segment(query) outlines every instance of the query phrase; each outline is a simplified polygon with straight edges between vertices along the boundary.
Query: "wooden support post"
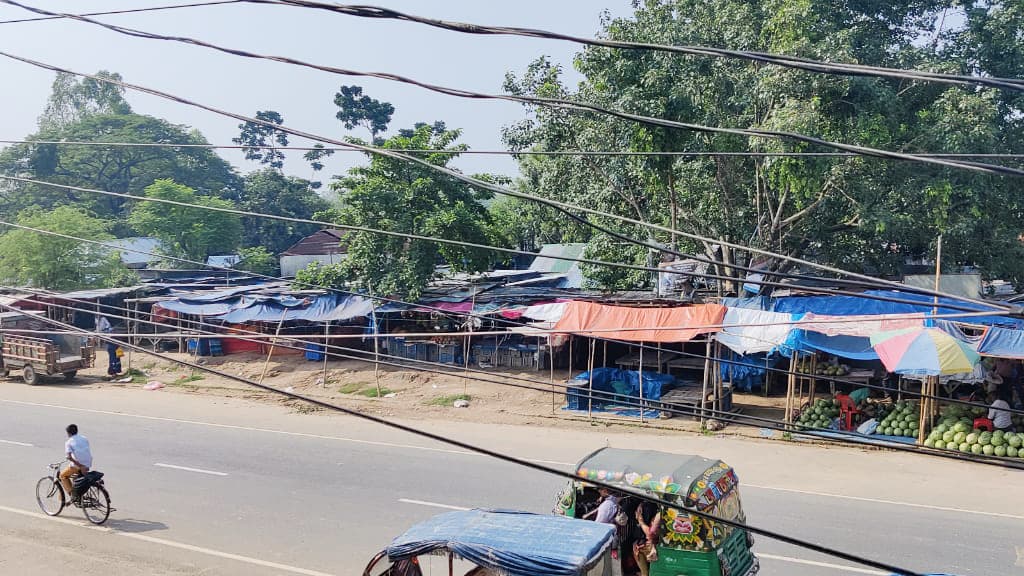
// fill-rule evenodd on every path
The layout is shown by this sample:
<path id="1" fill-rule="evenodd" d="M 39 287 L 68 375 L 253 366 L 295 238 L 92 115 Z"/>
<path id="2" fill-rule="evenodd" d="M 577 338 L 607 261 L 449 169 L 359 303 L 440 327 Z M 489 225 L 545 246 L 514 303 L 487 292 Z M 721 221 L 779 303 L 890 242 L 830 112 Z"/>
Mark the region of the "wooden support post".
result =
<path id="1" fill-rule="evenodd" d="M 550 368 L 549 382 L 551 387 L 552 396 L 552 414 L 554 414 L 556 409 L 556 395 L 554 379 L 554 374 L 555 368 L 553 340 L 552 335 L 549 333 L 547 337 L 548 355 L 549 356 Z"/>
<path id="2" fill-rule="evenodd" d="M 590 340 L 590 351 L 588 367 L 589 382 L 588 403 L 588 419 L 592 419 L 593 384 L 594 359 L 596 347 L 596 340 L 592 338 Z"/>
<path id="3" fill-rule="evenodd" d="M 329 328 L 330 322 L 325 322 L 324 341 L 323 356 L 323 364 L 322 387 L 326 390 L 328 382 L 328 375 L 327 366 L 329 343 Z"/>
<path id="4" fill-rule="evenodd" d="M 639 392 L 640 418 L 641 424 L 645 424 L 644 409 L 644 399 L 643 390 L 644 386 L 643 379 L 643 360 L 644 344 L 641 340 L 639 355 Z"/>
<path id="5" fill-rule="evenodd" d="M 274 338 L 273 337 L 260 377 L 259 382 L 261 385 L 264 381 L 274 349 L 277 340 L 281 330 L 287 313 L 287 308 L 282 313 L 282 315 L 277 327 Z M 198 351 L 199 347 L 197 342 L 196 350 Z"/>
<path id="6" fill-rule="evenodd" d="M 706 350 L 702 388 L 702 393 L 699 406 L 700 406 L 700 426 L 703 430 L 705 426 L 705 406 L 707 399 L 709 383 L 709 379 L 711 376 L 711 360 L 712 352 L 710 338 L 706 343 Z"/>

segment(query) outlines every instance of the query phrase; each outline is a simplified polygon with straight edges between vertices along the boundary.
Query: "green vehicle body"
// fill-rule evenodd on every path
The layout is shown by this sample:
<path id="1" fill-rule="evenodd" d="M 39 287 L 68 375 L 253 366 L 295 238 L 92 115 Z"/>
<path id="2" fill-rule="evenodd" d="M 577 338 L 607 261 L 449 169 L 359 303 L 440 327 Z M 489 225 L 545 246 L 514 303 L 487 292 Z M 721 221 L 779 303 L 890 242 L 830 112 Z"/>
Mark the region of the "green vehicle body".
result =
<path id="1" fill-rule="evenodd" d="M 588 488 L 588 480 L 596 480 L 622 487 L 623 493 L 634 492 L 648 493 L 710 514 L 739 522 L 746 522 L 739 495 L 737 476 L 733 469 L 721 461 L 696 456 L 678 455 L 655 451 L 604 448 L 587 456 L 576 466 L 575 473 L 579 479 L 572 481 L 559 498 L 555 513 L 576 517 L 577 500 Z M 662 527 L 657 545 L 658 559 L 650 565 L 650 576 L 751 576 L 759 571 L 759 563 L 751 549 L 753 541 L 748 532 L 666 507 L 661 507 Z M 624 546 L 619 555 L 631 554 Z"/>

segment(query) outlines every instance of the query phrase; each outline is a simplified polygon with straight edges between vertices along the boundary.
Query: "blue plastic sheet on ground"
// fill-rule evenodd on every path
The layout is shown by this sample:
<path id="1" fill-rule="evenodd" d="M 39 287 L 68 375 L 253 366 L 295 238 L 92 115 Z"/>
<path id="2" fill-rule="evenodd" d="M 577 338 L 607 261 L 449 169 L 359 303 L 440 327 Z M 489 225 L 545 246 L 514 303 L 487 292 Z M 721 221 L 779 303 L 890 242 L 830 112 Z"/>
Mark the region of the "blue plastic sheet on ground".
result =
<path id="1" fill-rule="evenodd" d="M 611 525 L 559 516 L 507 511 L 470 510 L 445 513 L 418 524 L 393 540 L 386 550 L 389 560 L 415 557 L 437 551 L 447 550 L 479 566 L 513 576 L 582 576 L 603 557 L 614 541 L 614 529 Z"/>
<path id="2" fill-rule="evenodd" d="M 633 398 L 640 398 L 640 372 L 636 371 L 613 368 L 595 368 L 593 372 L 593 390 Z M 670 375 L 645 371 L 643 375 L 643 400 L 660 400 L 663 388 L 675 384 L 675 377 Z M 589 388 L 591 384 L 591 372 L 583 372 L 574 378 L 570 385 L 579 388 Z M 599 396 L 594 399 L 595 404 L 606 401 Z M 609 398 L 609 394 L 604 394 L 605 398 Z"/>

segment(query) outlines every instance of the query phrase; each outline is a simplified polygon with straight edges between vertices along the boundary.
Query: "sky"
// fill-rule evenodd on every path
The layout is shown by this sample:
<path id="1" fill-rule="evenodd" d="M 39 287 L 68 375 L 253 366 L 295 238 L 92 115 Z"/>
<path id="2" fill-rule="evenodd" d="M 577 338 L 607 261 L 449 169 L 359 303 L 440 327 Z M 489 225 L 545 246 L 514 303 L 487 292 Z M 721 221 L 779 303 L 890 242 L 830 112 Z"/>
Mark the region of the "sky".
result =
<path id="1" fill-rule="evenodd" d="M 392 103 L 396 109 L 389 132 L 423 121 L 443 120 L 451 128 L 462 128 L 464 141 L 472 149 L 502 149 L 501 128 L 524 118 L 524 109 L 515 103 L 475 101 L 450 97 L 383 80 L 346 77 L 279 63 L 248 59 L 177 43 L 128 37 L 88 23 L 58 20 L 0 25 L 0 50 L 83 72 L 106 70 L 120 73 L 126 81 L 161 90 L 250 116 L 258 110 L 277 110 L 287 126 L 337 138 L 347 133 L 335 116 L 334 95 L 342 84 L 363 86 L 366 95 Z M 474 36 L 399 21 L 366 19 L 301 8 L 243 3 L 144 13 L 95 17 L 106 22 L 157 33 L 187 36 L 226 46 L 358 70 L 391 72 L 438 84 L 484 92 L 499 92 L 507 71 L 522 72 L 533 59 L 545 54 L 565 68 L 568 81 L 579 81 L 571 62 L 580 47 L 571 43 L 529 38 Z M 590 37 L 599 31 L 601 11 L 608 10 L 614 18 L 632 14 L 631 0 L 519 0 L 515 2 L 468 0 L 422 1 L 376 0 L 376 5 L 425 16 L 485 24 L 534 27 Z M 20 139 L 35 131 L 55 74 L 10 59 L 0 58 L 2 116 L 0 139 Z M 199 129 L 212 144 L 228 144 L 238 133 L 237 121 L 147 95 L 129 92 L 126 97 L 135 111 Z M 291 152 L 284 171 L 297 176 L 323 180 L 365 160 L 361 154 L 340 152 L 326 162 L 327 168 L 316 176 L 301 158 L 301 152 Z M 184 0 L 77 0 L 72 4 L 76 13 L 188 3 Z M 515 163 L 508 157 L 466 156 L 453 165 L 466 172 L 516 173 Z M 244 173 L 258 167 L 236 151 L 218 152 Z M 48 0 L 19 0 L 24 4 L 59 12 L 68 10 L 72 3 Z M 19 8 L 0 5 L 0 21 L 34 16 Z M 310 145 L 293 138 L 291 145 Z M 367 133 L 358 131 L 352 134 L 366 139 Z"/>

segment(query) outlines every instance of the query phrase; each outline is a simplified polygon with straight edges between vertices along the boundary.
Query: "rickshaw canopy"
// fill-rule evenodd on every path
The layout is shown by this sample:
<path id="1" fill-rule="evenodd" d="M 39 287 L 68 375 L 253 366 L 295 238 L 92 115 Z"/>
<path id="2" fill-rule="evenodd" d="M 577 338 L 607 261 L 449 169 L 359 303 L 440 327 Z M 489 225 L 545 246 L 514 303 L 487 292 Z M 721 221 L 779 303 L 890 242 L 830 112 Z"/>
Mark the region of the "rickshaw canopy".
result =
<path id="1" fill-rule="evenodd" d="M 391 561 L 446 550 L 479 566 L 514 576 L 582 576 L 599 562 L 614 542 L 614 530 L 610 525 L 556 516 L 504 510 L 470 510 L 441 514 L 414 526 L 393 540 L 385 552 Z"/>
<path id="2" fill-rule="evenodd" d="M 621 449 L 607 447 L 586 456 L 577 466 L 575 472 L 581 480 L 596 480 L 630 489 L 638 489 L 663 494 L 684 496 L 687 505 L 704 508 L 714 503 L 730 492 L 737 483 L 737 477 L 732 468 L 721 461 L 693 455 L 682 455 L 650 450 Z"/>

